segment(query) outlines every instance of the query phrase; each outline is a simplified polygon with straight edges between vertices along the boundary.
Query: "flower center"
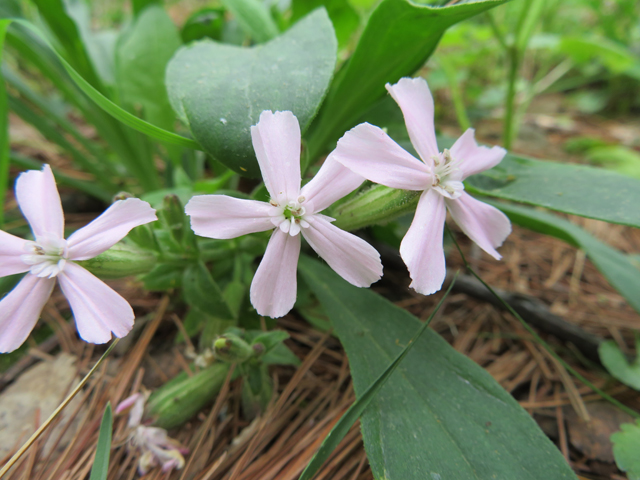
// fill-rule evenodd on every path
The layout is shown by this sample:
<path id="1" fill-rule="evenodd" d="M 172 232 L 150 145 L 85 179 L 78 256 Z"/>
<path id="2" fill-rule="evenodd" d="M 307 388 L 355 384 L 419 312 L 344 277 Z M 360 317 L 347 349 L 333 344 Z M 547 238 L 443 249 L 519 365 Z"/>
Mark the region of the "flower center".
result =
<path id="1" fill-rule="evenodd" d="M 274 208 L 270 216 L 273 224 L 284 232 L 294 236 L 301 232 L 301 228 L 309 228 L 308 220 L 310 216 L 303 204 L 305 200 L 304 196 L 300 196 L 296 199 L 280 203 L 271 198 L 270 203 Z"/>
<path id="2" fill-rule="evenodd" d="M 29 241 L 25 242 L 24 249 L 27 253 L 20 256 L 24 263 L 31 266 L 30 273 L 40 277 L 45 277 L 52 278 L 58 275 L 64 268 L 66 264 L 68 253 L 66 240 L 50 236 L 36 238 L 36 241 Z"/>
<path id="3" fill-rule="evenodd" d="M 433 164 L 433 176 L 432 187 L 442 195 L 448 198 L 455 199 L 460 197 L 464 190 L 464 185 L 462 182 L 462 173 L 457 165 L 457 160 L 453 159 L 449 150 L 445 148 L 442 153 L 432 156 Z"/>

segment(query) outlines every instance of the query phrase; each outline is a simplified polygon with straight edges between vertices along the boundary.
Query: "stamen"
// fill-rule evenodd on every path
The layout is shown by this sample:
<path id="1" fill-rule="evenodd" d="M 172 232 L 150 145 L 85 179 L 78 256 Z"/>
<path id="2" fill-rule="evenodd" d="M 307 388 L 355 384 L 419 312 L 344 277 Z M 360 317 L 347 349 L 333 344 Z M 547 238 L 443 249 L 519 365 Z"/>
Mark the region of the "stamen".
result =
<path id="1" fill-rule="evenodd" d="M 67 260 L 67 242 L 63 239 L 51 237 L 44 237 L 42 238 L 37 238 L 35 242 L 25 242 L 24 250 L 30 252 L 21 256 L 21 260 L 26 264 L 31 266 L 30 273 L 42 278 L 52 278 L 58 275 L 65 267 Z"/>

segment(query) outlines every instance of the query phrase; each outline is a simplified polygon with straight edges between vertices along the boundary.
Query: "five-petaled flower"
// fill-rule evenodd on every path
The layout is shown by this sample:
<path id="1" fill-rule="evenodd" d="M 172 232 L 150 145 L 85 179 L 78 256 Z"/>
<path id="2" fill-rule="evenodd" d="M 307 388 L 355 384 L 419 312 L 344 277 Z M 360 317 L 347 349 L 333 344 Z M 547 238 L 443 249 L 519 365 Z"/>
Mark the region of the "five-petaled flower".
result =
<path id="1" fill-rule="evenodd" d="M 18 203 L 33 232 L 34 240 L 30 241 L 0 231 L 0 277 L 28 272 L 15 288 L 0 301 L 0 352 L 13 351 L 23 343 L 35 325 L 54 287 L 57 278 L 63 293 L 71 306 L 79 334 L 87 342 L 104 343 L 110 340 L 112 332 L 117 337 L 124 337 L 133 327 L 134 313 L 126 300 L 96 277 L 74 262 L 92 258 L 105 251 L 123 238 L 134 227 L 156 220 L 155 210 L 146 202 L 133 198 L 117 201 L 99 217 L 89 224 L 73 233 L 68 240 L 64 240 L 64 219 L 60 198 L 50 166 L 45 165 L 42 171 L 26 171 L 17 178 L 15 191 Z"/>
<path id="2" fill-rule="evenodd" d="M 367 287 L 382 276 L 382 266 L 378 252 L 365 241 L 332 225 L 333 219 L 319 213 L 360 186 L 364 179 L 334 161 L 330 155 L 314 178 L 301 189 L 300 151 L 301 143 L 300 127 L 296 118 L 290 111 L 279 112 L 263 111 L 257 125 L 251 127 L 252 140 L 264 182 L 270 196 L 270 202 L 239 199 L 221 195 L 194 196 L 186 206 L 186 212 L 191 218 L 191 227 L 197 235 L 219 239 L 228 239 L 247 234 L 274 229 L 265 253 L 251 284 L 250 299 L 259 314 L 276 318 L 285 315 L 293 307 L 296 297 L 296 272 L 301 244 L 300 233 L 313 249 L 344 279 L 356 286 Z"/>
<path id="3" fill-rule="evenodd" d="M 400 253 L 412 277 L 411 287 L 423 294 L 430 294 L 440 290 L 446 275 L 443 245 L 443 231 L 447 210 L 466 235 L 486 252 L 497 259 L 502 258 L 496 250 L 511 232 L 510 221 L 501 211 L 474 198 L 464 191 L 463 180 L 469 176 L 491 168 L 498 164 L 507 152 L 503 148 L 478 146 L 474 138 L 474 129 L 468 129 L 454 144 L 450 150 L 439 151 L 436 140 L 434 124 L 434 103 L 426 81 L 421 78 L 404 78 L 394 85 L 385 86 L 402 110 L 411 141 L 422 161 L 415 158 L 396 143 L 381 129 L 367 123 L 358 125 L 343 136 L 333 154 L 335 159 L 356 173 L 374 182 L 393 188 L 422 192 L 413 221 L 400 246 Z"/>
<path id="4" fill-rule="evenodd" d="M 143 425 L 144 406 L 148 397 L 148 393 L 137 393 L 122 401 L 116 408 L 115 413 L 119 414 L 130 408 L 128 423 L 129 432 L 128 439 L 128 449 L 141 453 L 138 462 L 138 473 L 145 476 L 152 467 L 161 466 L 163 472 L 168 472 L 175 468 L 179 470 L 185 466 L 184 455 L 189 453 L 188 449 L 184 447 L 177 441 L 169 437 L 166 430 L 158 427 Z"/>

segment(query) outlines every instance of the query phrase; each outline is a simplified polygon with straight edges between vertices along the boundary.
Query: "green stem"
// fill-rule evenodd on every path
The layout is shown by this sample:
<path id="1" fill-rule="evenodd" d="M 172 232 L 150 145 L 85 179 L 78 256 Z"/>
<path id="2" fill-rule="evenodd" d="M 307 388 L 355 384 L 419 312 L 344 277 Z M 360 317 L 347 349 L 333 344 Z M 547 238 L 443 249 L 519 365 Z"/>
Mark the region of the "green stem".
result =
<path id="1" fill-rule="evenodd" d="M 457 80 L 455 68 L 445 54 L 440 56 L 439 54 L 438 61 L 448 81 L 458 123 L 462 131 L 466 131 L 471 126 L 464 103 L 463 95 Z"/>
<path id="2" fill-rule="evenodd" d="M 508 48 L 508 61 L 509 65 L 508 80 L 508 85 L 505 103 L 505 111 L 503 135 L 503 144 L 506 149 L 510 151 L 515 135 L 515 131 L 516 87 L 520 63 L 520 55 L 515 45 Z"/>
<path id="3" fill-rule="evenodd" d="M 481 282 L 495 297 L 522 325 L 534 338 L 540 344 L 568 371 L 581 382 L 599 395 L 604 399 L 635 418 L 640 418 L 640 414 L 622 403 L 598 388 L 578 372 L 560 357 L 552 348 L 548 343 L 544 341 L 530 325 L 490 286 L 476 273 L 467 261 L 451 230 L 447 228 L 448 233 L 459 252 L 465 266 L 477 280 Z"/>

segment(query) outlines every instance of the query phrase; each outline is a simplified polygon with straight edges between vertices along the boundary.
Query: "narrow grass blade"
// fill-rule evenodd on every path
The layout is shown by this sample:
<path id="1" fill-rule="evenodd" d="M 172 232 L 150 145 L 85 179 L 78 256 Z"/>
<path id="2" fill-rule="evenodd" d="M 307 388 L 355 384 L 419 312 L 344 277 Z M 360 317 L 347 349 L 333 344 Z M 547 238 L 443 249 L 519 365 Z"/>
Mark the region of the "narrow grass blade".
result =
<path id="1" fill-rule="evenodd" d="M 91 369 L 74 389 L 54 411 L 49 417 L 3 466 L 0 470 L 0 479 L 4 476 L 49 426 L 57 416 L 71 401 L 86 384 L 93 374 L 117 344 L 119 339 L 115 338 L 105 352 Z"/>
<path id="2" fill-rule="evenodd" d="M 199 144 L 193 140 L 163 129 L 149 123 L 133 115 L 112 102 L 104 96 L 82 77 L 53 47 L 39 30 L 38 28 L 29 22 L 21 19 L 11 18 L 2 20 L 3 25 L 7 22 L 15 22 L 21 24 L 35 33 L 52 49 L 70 76 L 79 88 L 100 107 L 115 118 L 126 125 L 146 135 L 165 143 L 178 145 L 194 149 L 200 150 L 201 148 Z"/>
<path id="3" fill-rule="evenodd" d="M 106 480 L 108 475 L 110 452 L 111 448 L 112 430 L 113 419 L 112 414 L 112 409 L 110 403 L 108 403 L 103 416 L 100 428 L 96 452 L 89 480 Z"/>
<path id="4" fill-rule="evenodd" d="M 90 196 L 97 198 L 108 204 L 112 202 L 114 192 L 103 188 L 94 182 L 90 181 L 80 180 L 64 174 L 59 169 L 52 168 L 57 185 L 63 185 L 74 188 L 85 193 Z M 20 154 L 12 150 L 9 155 L 10 163 L 22 169 L 29 170 L 41 170 L 43 166 L 43 162 L 34 159 Z"/>
<path id="5" fill-rule="evenodd" d="M 355 402 L 350 407 L 331 430 L 321 445 L 318 451 L 311 460 L 298 480 L 311 480 L 348 432 L 353 425 L 359 418 L 380 389 L 413 347 L 423 333 L 427 328 L 437 312 L 444 302 L 451 290 L 457 277 L 457 273 L 449 287 L 440 301 L 427 319 L 402 351 L 396 358 L 376 380 L 373 384 L 371 384 L 359 399 Z"/>
<path id="6" fill-rule="evenodd" d="M 5 83 L 0 70 L 0 226 L 4 225 L 4 204 L 8 181 L 9 165 L 8 106 Z M 6 20 L 0 20 L 0 65 L 2 62 L 2 55 L 6 32 L 10 22 Z"/>

